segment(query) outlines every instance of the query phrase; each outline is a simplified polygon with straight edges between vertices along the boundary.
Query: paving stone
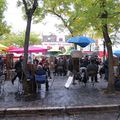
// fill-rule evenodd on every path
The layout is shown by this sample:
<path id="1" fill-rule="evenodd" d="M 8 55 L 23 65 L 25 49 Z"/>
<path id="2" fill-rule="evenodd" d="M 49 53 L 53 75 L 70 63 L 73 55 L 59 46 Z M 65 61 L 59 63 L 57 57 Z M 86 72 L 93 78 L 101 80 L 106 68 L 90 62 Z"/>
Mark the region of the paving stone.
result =
<path id="1" fill-rule="evenodd" d="M 4 86 L 5 90 L 4 95 L 0 97 L 0 107 L 6 107 L 4 108 L 13 107 L 34 107 L 38 106 L 43 107 L 68 106 L 72 106 L 91 105 L 97 105 L 116 104 L 120 104 L 120 94 L 107 95 L 102 93 L 101 89 L 106 88 L 107 84 L 107 82 L 103 80 L 98 83 L 93 87 L 89 82 L 85 88 L 83 84 L 81 84 L 71 85 L 69 89 L 65 89 L 64 85 L 67 79 L 67 77 L 61 76 L 55 76 L 53 82 L 51 79 L 50 84 L 52 83 L 52 86 L 50 86 L 50 89 L 47 93 L 45 90 L 43 86 L 42 85 L 42 89 L 38 94 L 37 98 L 33 99 L 24 100 L 22 97 L 16 95 L 15 93 L 19 92 L 18 91 L 18 87 L 20 84 L 19 85 L 17 80 L 16 79 L 15 85 L 12 85 L 10 81 L 6 81 Z"/>
<path id="2" fill-rule="evenodd" d="M 0 108 L 6 108 L 21 107 L 19 108 L 25 107 L 29 108 L 30 107 L 66 107 L 84 106 L 89 105 L 87 106 L 102 105 L 107 105 L 120 104 L 120 96 L 119 92 L 118 94 L 107 95 L 109 94 L 103 94 L 102 89 L 107 87 L 107 82 L 103 80 L 99 80 L 100 82 L 95 84 L 93 87 L 91 83 L 88 83 L 86 87 L 81 83 L 82 84 L 71 85 L 69 89 L 66 89 L 64 86 L 67 80 L 67 77 L 65 76 L 55 76 L 54 78 L 54 82 L 52 79 L 50 82 L 50 89 L 47 93 L 46 90 L 45 92 L 44 85 L 42 86 L 42 90 L 39 91 L 37 98 L 33 99 L 29 100 L 31 99 L 26 100 L 24 99 L 20 96 L 16 94 L 20 85 L 20 83 L 18 83 L 18 80 L 16 80 L 14 85 L 12 85 L 10 81 L 5 81 L 4 90 L 5 91 L 3 95 L 0 96 Z M 100 119 L 103 120 L 107 117 L 104 117 L 106 116 L 110 118 L 109 120 L 113 120 L 112 118 L 116 117 L 119 114 L 117 113 L 105 113 L 105 116 L 102 114 L 97 118 L 97 114 L 89 114 L 89 120 L 92 120 L 93 116 L 96 119 L 102 118 Z M 77 120 L 76 115 L 75 117 L 71 116 L 64 114 L 66 115 L 60 115 L 57 120 L 75 120 L 73 119 Z M 37 119 L 36 116 L 32 116 L 31 119 L 33 120 L 35 117 L 35 120 L 39 119 L 47 120 L 45 116 L 42 117 L 42 119 L 40 115 Z M 80 120 L 87 120 L 86 113 L 84 116 L 84 114 L 81 116 L 78 115 L 79 118 L 80 116 Z M 29 116 L 25 116 L 22 118 L 18 117 L 13 119 L 14 120 L 15 119 L 19 120 L 19 118 L 23 120 L 25 118 L 29 120 Z M 56 120 L 56 116 L 52 117 L 50 116 L 49 120 Z M 8 120 L 12 120 L 12 118 L 11 118 Z M 1 118 L 4 120 L 5 118 Z M 111 117 L 111 118 L 109 117 L 110 115 Z M 6 117 L 7 120 L 8 118 Z"/>
<path id="3" fill-rule="evenodd" d="M 43 116 L 38 115 L 26 116 L 19 116 L 15 117 L 15 116 L 0 117 L 0 120 L 119 120 L 120 118 L 120 113 L 116 112 L 112 113 L 114 112 L 106 112 L 108 113 L 104 112 L 87 112 L 89 113 L 74 114 L 75 115 L 64 114 L 54 115 L 50 116 L 52 115 L 47 115 L 47 114 Z"/>

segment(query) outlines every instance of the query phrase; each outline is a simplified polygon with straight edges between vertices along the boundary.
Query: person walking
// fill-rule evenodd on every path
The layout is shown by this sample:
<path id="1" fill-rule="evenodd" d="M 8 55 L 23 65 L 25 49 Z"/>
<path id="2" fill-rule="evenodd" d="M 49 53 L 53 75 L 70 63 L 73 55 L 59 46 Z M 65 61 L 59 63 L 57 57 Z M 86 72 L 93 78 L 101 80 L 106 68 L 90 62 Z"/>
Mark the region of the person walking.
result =
<path id="1" fill-rule="evenodd" d="M 14 83 L 14 82 L 18 76 L 20 82 L 23 76 L 22 63 L 23 65 L 23 56 L 20 56 L 19 60 L 16 62 L 15 66 L 15 70 L 16 74 L 11 81 L 13 85 Z"/>
<path id="2" fill-rule="evenodd" d="M 2 59 L 2 55 L 0 55 L 0 75 L 4 74 L 3 73 L 4 65 L 4 60 Z"/>

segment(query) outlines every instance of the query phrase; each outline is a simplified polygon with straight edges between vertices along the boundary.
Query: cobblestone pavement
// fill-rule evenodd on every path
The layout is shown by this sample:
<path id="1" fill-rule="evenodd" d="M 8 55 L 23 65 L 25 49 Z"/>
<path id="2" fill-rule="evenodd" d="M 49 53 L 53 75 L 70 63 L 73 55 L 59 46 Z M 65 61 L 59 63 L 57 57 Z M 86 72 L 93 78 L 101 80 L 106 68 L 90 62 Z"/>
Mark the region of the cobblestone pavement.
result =
<path id="1" fill-rule="evenodd" d="M 9 81 L 6 81 L 4 87 L 4 94 L 0 96 L 0 107 L 8 108 L 9 107 L 51 107 L 68 106 L 76 106 L 93 105 L 97 105 L 116 104 L 120 104 L 120 94 L 111 94 L 113 95 L 104 94 L 102 91 L 103 88 L 106 88 L 107 84 L 107 82 L 99 79 L 99 83 L 96 83 L 93 87 L 92 83 L 88 83 L 86 87 L 85 87 L 83 83 L 78 84 L 74 85 L 71 85 L 69 89 L 66 89 L 64 86 L 66 82 L 68 77 L 66 76 L 56 76 L 51 80 L 50 81 L 50 88 L 48 92 L 45 91 L 45 87 L 46 86 L 42 85 L 42 89 L 39 92 L 37 98 L 33 99 L 25 100 L 20 97 L 16 94 L 18 92 L 18 88 L 21 86 L 19 85 L 17 79 L 14 85 Z"/>
<path id="2" fill-rule="evenodd" d="M 28 116 L 24 116 L 20 117 L 22 116 L 12 117 L 13 116 L 5 117 L 1 117 L 0 120 L 120 120 L 119 115 L 119 113 L 115 112 L 116 113 L 110 112 L 106 112 L 108 113 L 102 112 L 97 113 L 99 112 L 93 112 L 91 113 L 83 113 L 76 115 L 78 114 L 72 115 L 65 114 L 63 115 L 50 115 L 42 116 L 36 115 Z"/>

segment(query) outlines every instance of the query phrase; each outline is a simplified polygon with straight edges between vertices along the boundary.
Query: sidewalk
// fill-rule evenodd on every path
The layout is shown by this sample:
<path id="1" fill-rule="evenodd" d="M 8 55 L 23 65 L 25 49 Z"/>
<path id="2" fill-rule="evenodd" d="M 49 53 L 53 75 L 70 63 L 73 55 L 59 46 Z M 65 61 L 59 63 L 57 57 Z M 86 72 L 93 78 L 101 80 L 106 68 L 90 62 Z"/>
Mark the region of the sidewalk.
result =
<path id="1" fill-rule="evenodd" d="M 9 81 L 6 81 L 5 84 L 4 88 L 5 90 L 4 95 L 0 96 L 0 108 L 5 108 L 22 107 L 58 107 L 77 106 L 82 106 L 103 105 L 116 104 L 120 104 L 120 94 L 114 94 L 110 95 L 104 94 L 101 90 L 107 86 L 107 82 L 103 80 L 99 81 L 99 83 L 96 83 L 94 87 L 91 83 L 88 83 L 86 87 L 85 87 L 83 83 L 74 85 L 71 85 L 69 89 L 66 89 L 64 86 L 65 82 L 66 84 L 67 77 L 65 76 L 55 76 L 53 79 L 55 80 L 50 80 L 50 88 L 48 92 L 45 91 L 44 85 L 42 85 L 42 88 L 38 94 L 38 97 L 35 99 L 25 101 L 25 100 L 19 97 L 17 97 L 15 93 L 18 91 L 18 83 L 16 79 L 15 85 L 11 85 L 13 84 Z"/>

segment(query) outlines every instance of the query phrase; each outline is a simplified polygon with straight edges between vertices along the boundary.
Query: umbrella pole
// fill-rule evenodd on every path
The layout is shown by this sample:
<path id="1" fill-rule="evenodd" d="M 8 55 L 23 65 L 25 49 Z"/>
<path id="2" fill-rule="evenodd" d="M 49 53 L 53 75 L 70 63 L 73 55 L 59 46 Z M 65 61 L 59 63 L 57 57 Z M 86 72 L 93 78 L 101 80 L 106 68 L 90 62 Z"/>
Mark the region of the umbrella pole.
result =
<path id="1" fill-rule="evenodd" d="M 77 51 L 77 44 L 74 44 L 74 47 Z"/>

